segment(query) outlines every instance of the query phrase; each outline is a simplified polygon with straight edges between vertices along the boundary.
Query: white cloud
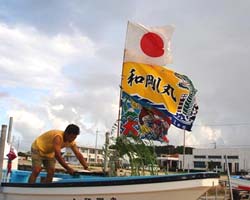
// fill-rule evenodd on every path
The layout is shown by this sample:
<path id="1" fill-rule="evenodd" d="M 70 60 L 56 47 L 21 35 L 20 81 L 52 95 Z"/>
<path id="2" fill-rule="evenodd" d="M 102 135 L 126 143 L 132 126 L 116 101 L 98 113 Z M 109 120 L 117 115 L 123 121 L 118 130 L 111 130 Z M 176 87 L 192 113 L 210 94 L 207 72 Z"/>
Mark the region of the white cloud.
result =
<path id="1" fill-rule="evenodd" d="M 0 50 L 0 70 L 3 72 L 0 81 L 1 85 L 14 86 L 27 86 L 35 88 L 53 89 L 53 88 L 65 86 L 68 84 L 66 79 L 63 76 L 62 68 L 65 66 L 69 65 L 81 56 L 87 58 L 93 58 L 96 50 L 94 43 L 88 38 L 78 33 L 73 33 L 72 35 L 60 34 L 53 36 L 49 36 L 42 33 L 32 27 L 24 26 L 18 25 L 20 26 L 11 27 L 1 23 L 0 26 L 0 39 L 1 43 Z"/>
<path id="2" fill-rule="evenodd" d="M 224 145 L 224 141 L 227 135 L 223 135 L 221 129 L 212 127 L 210 126 L 202 125 L 194 128 L 196 130 L 189 132 L 190 131 L 185 131 L 185 145 L 187 146 L 191 146 L 196 148 L 205 147 L 211 147 L 216 143 L 220 145 Z M 170 144 L 176 145 L 180 145 L 179 146 L 184 144 L 184 130 L 181 130 L 173 126 L 171 126 L 169 130 L 169 132 L 168 136 L 170 140 Z"/>
<path id="3" fill-rule="evenodd" d="M 24 139 L 29 138 L 29 143 L 24 145 L 27 147 L 34 138 L 48 129 L 60 129 L 64 130 L 67 125 L 74 122 L 80 125 L 81 114 L 78 114 L 79 108 L 66 104 L 63 96 L 67 90 L 71 91 L 71 80 L 68 79 L 63 70 L 68 68 L 69 72 L 72 64 L 78 60 L 81 60 L 94 58 L 96 49 L 94 43 L 88 38 L 82 35 L 78 32 L 69 35 L 61 33 L 53 36 L 49 36 L 39 31 L 32 27 L 20 25 L 10 26 L 0 22 L 0 69 L 2 73 L 0 75 L 0 86 L 8 88 L 14 87 L 17 92 L 19 87 L 24 87 L 26 92 L 43 89 L 49 92 L 47 94 L 41 93 L 37 93 L 37 97 L 36 104 L 30 104 L 33 99 L 27 100 L 21 99 L 28 94 L 19 94 L 14 91 L 4 92 L 0 93 L 0 97 L 9 97 L 3 105 L 8 105 L 8 99 L 14 99 L 11 110 L 7 111 L 9 116 L 14 117 L 14 127 L 17 135 Z M 48 103 L 53 99 L 61 96 L 62 102 Z M 75 98 L 73 94 L 66 93 L 73 98 Z"/>
<path id="4" fill-rule="evenodd" d="M 210 127 L 206 126 L 202 126 L 200 131 L 205 137 L 208 141 L 213 141 L 219 139 L 221 136 L 221 130 L 219 129 L 213 129 Z"/>
<path id="5" fill-rule="evenodd" d="M 221 140 L 222 136 L 222 133 L 220 129 L 214 128 L 208 126 L 204 126 L 204 125 L 200 127 L 194 132 L 187 132 L 187 139 L 186 141 L 187 145 L 197 147 L 205 147 L 203 146 L 210 147 L 215 143 L 215 141 Z"/>
<path id="6" fill-rule="evenodd" d="M 45 122 L 39 118 L 37 114 L 29 112 L 25 110 L 10 110 L 8 113 L 9 116 L 13 116 L 14 119 L 16 124 L 26 124 L 26 126 L 32 129 L 36 129 L 38 130 L 44 128 L 45 124 Z"/>
<path id="7" fill-rule="evenodd" d="M 55 111 L 59 110 L 63 110 L 64 108 L 65 107 L 61 104 L 52 106 L 51 107 L 52 110 L 57 110 Z"/>
<path id="8" fill-rule="evenodd" d="M 60 34 L 53 38 L 51 42 L 52 49 L 56 52 L 60 53 L 62 55 L 69 56 L 73 56 L 69 59 L 71 60 L 76 57 L 79 56 L 94 57 L 96 49 L 94 44 L 93 43 L 90 39 L 86 37 L 81 35 L 79 33 L 77 34 L 72 36 Z"/>
<path id="9" fill-rule="evenodd" d="M 21 109 L 17 110 L 12 110 L 8 111 L 8 115 L 13 117 L 13 131 L 12 136 L 14 136 L 14 140 L 15 142 L 19 141 L 21 150 L 29 150 L 34 139 L 45 129 L 46 125 L 44 120 L 42 119 L 35 113 L 30 112 L 24 109 Z"/>

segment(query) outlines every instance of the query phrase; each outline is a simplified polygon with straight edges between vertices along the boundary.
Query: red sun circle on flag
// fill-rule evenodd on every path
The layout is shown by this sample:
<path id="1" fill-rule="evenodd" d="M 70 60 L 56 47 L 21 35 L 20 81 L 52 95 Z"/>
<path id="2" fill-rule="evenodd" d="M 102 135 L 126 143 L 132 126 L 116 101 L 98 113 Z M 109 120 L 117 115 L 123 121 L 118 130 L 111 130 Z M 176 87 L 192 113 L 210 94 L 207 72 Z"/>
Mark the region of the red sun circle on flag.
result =
<path id="1" fill-rule="evenodd" d="M 140 46 L 143 52 L 147 55 L 151 57 L 159 57 L 163 55 L 164 53 L 164 42 L 162 38 L 158 35 L 157 34 L 152 32 L 147 32 L 149 33 L 144 34 L 140 42 Z"/>

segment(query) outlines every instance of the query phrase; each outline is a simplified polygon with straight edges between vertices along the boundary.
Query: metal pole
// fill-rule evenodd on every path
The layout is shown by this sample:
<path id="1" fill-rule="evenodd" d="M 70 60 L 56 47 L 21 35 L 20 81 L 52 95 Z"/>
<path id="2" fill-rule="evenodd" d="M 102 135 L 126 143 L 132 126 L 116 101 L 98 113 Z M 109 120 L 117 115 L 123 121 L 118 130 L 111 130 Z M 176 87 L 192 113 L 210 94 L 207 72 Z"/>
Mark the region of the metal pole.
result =
<path id="1" fill-rule="evenodd" d="M 227 194 L 227 184 L 225 180 L 224 185 L 224 200 L 226 200 Z"/>
<path id="2" fill-rule="evenodd" d="M 120 123 L 121 113 L 121 108 L 122 110 L 121 105 L 122 105 L 121 101 L 122 103 L 121 97 L 122 99 L 122 87 L 120 84 L 120 88 L 119 103 L 118 113 L 117 126 L 117 137 L 119 137 L 120 127 Z M 122 82 L 122 77 L 121 79 L 121 84 Z"/>
<path id="3" fill-rule="evenodd" d="M 109 140 L 109 132 L 106 132 L 105 137 L 105 145 L 104 160 L 104 172 L 108 171 L 107 170 L 108 161 L 107 157 L 108 159 L 108 154 Z"/>
<path id="4" fill-rule="evenodd" d="M 98 134 L 98 130 L 97 128 L 96 135 L 95 148 L 95 162 L 97 165 L 97 148 Z"/>
<path id="5" fill-rule="evenodd" d="M 218 193 L 217 186 L 213 186 L 215 187 L 215 200 L 217 200 L 218 196 Z"/>
<path id="6" fill-rule="evenodd" d="M 231 200 L 233 200 L 233 196 L 231 182 L 230 175 L 229 166 L 227 158 L 227 155 L 225 155 L 225 159 L 226 163 L 227 171 L 228 180 L 230 193 Z"/>
<path id="7" fill-rule="evenodd" d="M 183 146 L 183 163 L 182 168 L 184 172 L 185 168 L 184 170 L 185 164 L 185 131 L 184 129 L 184 133 Z"/>
<path id="8" fill-rule="evenodd" d="M 5 143 L 6 137 L 7 125 L 2 125 L 1 134 L 0 145 L 1 143 L 0 150 L 0 183 L 2 182 L 2 178 L 3 166 L 4 157 Z"/>
<path id="9" fill-rule="evenodd" d="M 12 132 L 12 127 L 13 121 L 13 117 L 10 117 L 9 121 L 8 132 L 7 143 L 10 145 L 12 141 L 12 136 L 11 138 Z"/>

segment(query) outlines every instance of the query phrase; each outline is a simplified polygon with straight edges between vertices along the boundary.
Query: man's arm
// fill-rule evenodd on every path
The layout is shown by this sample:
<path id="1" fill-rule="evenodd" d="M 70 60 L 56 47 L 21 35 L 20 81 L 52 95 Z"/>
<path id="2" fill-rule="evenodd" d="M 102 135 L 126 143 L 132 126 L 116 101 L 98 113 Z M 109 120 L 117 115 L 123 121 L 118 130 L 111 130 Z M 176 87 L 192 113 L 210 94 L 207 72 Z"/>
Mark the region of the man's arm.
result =
<path id="1" fill-rule="evenodd" d="M 67 170 L 69 174 L 74 174 L 74 170 L 66 163 L 61 154 L 61 146 L 62 142 L 60 137 L 58 136 L 57 135 L 54 139 L 53 144 L 54 145 L 55 157 L 60 164 Z"/>
<path id="2" fill-rule="evenodd" d="M 71 147 L 72 150 L 81 164 L 84 168 L 84 169 L 88 169 L 88 165 L 86 161 L 81 153 L 78 149 L 76 145 L 75 145 Z"/>

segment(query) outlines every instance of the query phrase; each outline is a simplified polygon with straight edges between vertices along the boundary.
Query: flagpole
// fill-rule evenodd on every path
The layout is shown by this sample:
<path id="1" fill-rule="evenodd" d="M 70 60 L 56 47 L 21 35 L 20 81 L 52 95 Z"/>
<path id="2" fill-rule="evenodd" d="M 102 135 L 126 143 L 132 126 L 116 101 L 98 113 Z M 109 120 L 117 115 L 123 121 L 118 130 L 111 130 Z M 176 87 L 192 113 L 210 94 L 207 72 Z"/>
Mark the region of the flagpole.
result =
<path id="1" fill-rule="evenodd" d="M 120 127 L 120 122 L 121 108 L 121 96 L 122 92 L 120 91 L 122 91 L 122 87 L 120 83 L 120 87 L 118 88 L 120 88 L 119 101 L 118 113 L 117 122 L 117 137 L 119 137 Z"/>
<path id="2" fill-rule="evenodd" d="M 184 128 L 184 132 L 183 143 L 183 163 L 182 168 L 184 172 L 185 169 L 185 130 Z"/>
<path id="3" fill-rule="evenodd" d="M 127 23 L 126 40 L 125 38 L 124 49 L 123 58 L 122 69 L 121 80 L 120 85 L 119 89 L 120 87 L 119 102 L 118 114 L 117 127 L 117 137 L 119 137 L 120 129 L 120 123 L 121 119 L 120 121 L 121 111 L 121 105 L 122 89 L 122 83 L 123 69 L 125 54 L 126 48 L 127 36 L 128 32 L 128 28 L 129 20 Z"/>

